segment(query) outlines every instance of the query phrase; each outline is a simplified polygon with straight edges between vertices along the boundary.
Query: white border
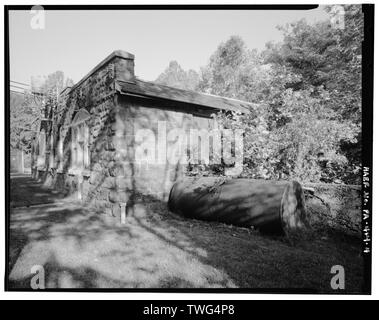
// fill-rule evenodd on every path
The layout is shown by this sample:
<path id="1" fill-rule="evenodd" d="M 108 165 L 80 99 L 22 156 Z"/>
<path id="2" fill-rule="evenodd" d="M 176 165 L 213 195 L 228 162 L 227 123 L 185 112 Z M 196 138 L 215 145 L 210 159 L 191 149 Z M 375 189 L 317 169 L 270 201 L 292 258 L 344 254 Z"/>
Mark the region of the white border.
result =
<path id="1" fill-rule="evenodd" d="M 0 193 L 1 197 L 0 206 L 2 214 L 0 220 L 0 263 L 1 267 L 0 272 L 0 299 L 5 300 L 21 299 L 52 300 L 85 299 L 104 300 L 122 300 L 126 299 L 135 300 L 196 300 L 241 300 L 262 299 L 279 300 L 286 299 L 293 300 L 297 299 L 302 300 L 319 300 L 323 299 L 334 300 L 355 300 L 378 299 L 379 295 L 379 278 L 375 271 L 379 267 L 378 258 L 379 256 L 375 249 L 377 245 L 373 243 L 372 266 L 372 296 L 344 295 L 335 295 L 263 294 L 208 294 L 198 293 L 194 294 L 190 293 L 140 293 L 136 292 L 124 293 L 105 293 L 47 292 L 4 292 L 4 287 L 3 282 L 5 271 L 4 267 L 5 247 L 4 241 L 5 237 L 5 233 L 4 218 L 5 214 L 4 165 L 4 153 L 1 153 L 0 160 L 0 174 L 1 178 Z M 228 4 L 236 4 L 232 1 L 221 1 L 209 0 L 205 1 L 193 0 L 188 1 L 182 0 L 172 0 L 160 1 L 156 0 L 128 1 L 113 0 L 111 4 Z M 16 4 L 23 5 L 28 4 L 32 5 L 63 4 L 84 4 L 88 5 L 92 4 L 107 4 L 105 0 L 82 1 L 74 3 L 62 0 L 58 1 L 46 0 L 41 3 L 37 3 L 27 0 L 14 0 L 12 3 L 0 1 L 2 5 L 10 4 L 14 5 Z M 252 1 L 239 0 L 238 4 L 314 4 L 317 2 L 313 1 L 285 1 L 281 0 L 269 1 L 260 1 L 256 3 Z M 4 150 L 4 111 L 0 112 L 0 124 L 1 130 L 0 135 L 3 136 L 0 143 L 0 150 Z M 1 67 L 0 94 L 1 103 L 4 101 L 4 64 L 0 63 Z M 374 58 L 375 62 L 375 66 L 378 62 L 377 38 L 379 33 L 377 22 L 375 28 Z M 375 130 L 375 125 L 379 123 L 378 114 L 374 111 L 374 141 L 378 141 L 378 130 Z M 376 101 L 375 92 L 378 92 L 378 73 L 374 74 L 374 106 Z M 368 2 L 356 1 L 346 1 L 340 0 L 335 4 L 373 3 L 373 1 Z M 374 232 L 379 230 L 379 223 L 377 219 L 373 218 L 373 228 Z M 373 163 L 379 164 L 378 150 L 374 148 L 374 156 Z M 1 60 L 4 61 L 4 38 L 1 40 Z M 378 207 L 378 199 L 373 198 L 373 213 Z M 373 170 L 373 180 L 378 183 L 378 174 L 376 170 Z M 334 2 L 318 0 L 318 4 L 323 5 L 331 4 Z M 377 194 L 378 188 L 377 184 L 373 184 L 373 195 Z M 1 35 L 4 37 L 4 24 L 1 22 Z M 376 240 L 375 232 L 372 240 Z M 377 12 L 375 7 L 375 17 Z"/>

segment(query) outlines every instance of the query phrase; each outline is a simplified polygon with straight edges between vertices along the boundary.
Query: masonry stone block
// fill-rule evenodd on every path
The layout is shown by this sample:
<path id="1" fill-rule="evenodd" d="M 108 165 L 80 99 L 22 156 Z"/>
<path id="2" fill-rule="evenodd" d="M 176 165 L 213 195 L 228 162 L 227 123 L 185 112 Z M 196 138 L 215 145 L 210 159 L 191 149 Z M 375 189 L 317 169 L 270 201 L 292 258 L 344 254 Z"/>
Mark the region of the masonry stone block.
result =
<path id="1" fill-rule="evenodd" d="M 101 172 L 102 170 L 102 168 L 100 164 L 99 163 L 95 163 L 92 169 L 93 171 L 97 171 Z"/>
<path id="2" fill-rule="evenodd" d="M 105 209 L 107 206 L 107 201 L 105 200 L 96 200 L 98 199 L 94 200 L 93 205 L 97 210 L 103 210 L 105 214 Z"/>
<path id="3" fill-rule="evenodd" d="M 118 217 L 120 217 L 121 209 L 118 203 L 117 204 L 113 204 L 111 208 L 112 208 L 112 216 L 120 218 Z"/>
<path id="4" fill-rule="evenodd" d="M 109 216 L 112 216 L 112 207 L 106 207 L 105 210 L 105 214 Z"/>
<path id="5" fill-rule="evenodd" d="M 116 178 L 116 186 L 118 190 L 132 190 L 133 188 L 133 182 L 131 178 L 126 176 L 119 176 L 117 177 Z"/>
<path id="6" fill-rule="evenodd" d="M 101 172 L 96 171 L 92 171 L 90 176 L 89 183 L 93 185 L 97 185 L 101 182 L 102 178 L 102 176 Z"/>
<path id="7" fill-rule="evenodd" d="M 95 196 L 97 200 L 103 200 L 108 201 L 109 199 L 109 190 L 105 188 L 100 188 L 96 194 L 96 196 Z"/>
<path id="8" fill-rule="evenodd" d="M 82 191 L 84 196 L 85 196 L 89 193 L 90 189 L 90 184 L 88 179 L 85 179 L 82 184 Z"/>
<path id="9" fill-rule="evenodd" d="M 109 141 L 106 145 L 106 146 L 105 150 L 109 151 L 113 151 L 116 150 L 115 145 L 114 146 L 113 142 Z"/>
<path id="10" fill-rule="evenodd" d="M 116 162 L 114 163 L 116 164 L 109 168 L 109 175 L 113 177 L 123 176 L 124 174 L 124 169 L 122 165 L 118 162 Z"/>
<path id="11" fill-rule="evenodd" d="M 114 167 L 115 166 L 115 162 L 112 160 L 107 163 L 107 168 L 109 168 L 109 169 Z M 110 157 L 110 155 L 107 156 Z M 113 160 L 113 157 L 112 158 Z"/>
<path id="12" fill-rule="evenodd" d="M 102 185 L 103 188 L 109 188 L 107 189 L 115 188 L 116 184 L 115 177 L 108 176 L 110 177 L 106 177 L 103 182 Z"/>
<path id="13" fill-rule="evenodd" d="M 118 203 L 122 202 L 126 203 L 129 201 L 130 197 L 130 193 L 126 191 L 115 190 L 111 190 L 109 194 L 109 201 L 111 201 L 113 203 Z"/>

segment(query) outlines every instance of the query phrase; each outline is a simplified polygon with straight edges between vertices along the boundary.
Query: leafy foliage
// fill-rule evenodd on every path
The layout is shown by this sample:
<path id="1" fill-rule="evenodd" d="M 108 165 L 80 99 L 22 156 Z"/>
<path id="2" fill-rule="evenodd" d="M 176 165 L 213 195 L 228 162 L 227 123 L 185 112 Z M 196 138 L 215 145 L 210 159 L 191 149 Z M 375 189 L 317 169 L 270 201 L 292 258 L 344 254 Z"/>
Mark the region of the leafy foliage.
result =
<path id="1" fill-rule="evenodd" d="M 25 93 L 26 94 L 15 93 L 11 93 L 10 98 L 10 144 L 12 148 L 22 150 L 28 153 L 31 151 L 31 144 L 39 125 L 39 119 L 41 114 L 40 105 L 40 100 L 31 94 Z"/>
<path id="2" fill-rule="evenodd" d="M 32 92 L 39 92 L 40 96 L 27 91 L 23 93 L 11 93 L 10 98 L 10 143 L 12 148 L 22 150 L 28 153 L 31 151 L 32 142 L 39 129 L 41 117 L 44 117 L 43 111 L 45 104 L 52 100 L 56 99 L 58 93 L 63 90 L 66 86 L 71 86 L 74 82 L 70 79 L 65 77 L 63 71 L 57 71 L 48 75 L 39 88 L 32 88 Z"/>
<path id="3" fill-rule="evenodd" d="M 38 90 L 39 92 L 43 94 L 46 98 L 55 100 L 59 94 L 64 88 L 69 87 L 73 85 L 73 80 L 65 77 L 64 72 L 60 71 L 56 71 L 53 73 L 49 74 L 44 82 Z"/>
<path id="4" fill-rule="evenodd" d="M 194 90 L 197 88 L 199 81 L 199 75 L 194 70 L 184 71 L 179 64 L 175 61 L 171 61 L 167 69 L 157 78 L 155 82 L 161 84 L 187 90 Z"/>
<path id="5" fill-rule="evenodd" d="M 360 175 L 361 88 L 361 44 L 363 33 L 363 18 L 360 5 L 345 5 L 345 30 L 335 29 L 328 20 L 311 26 L 302 20 L 280 28 L 284 35 L 283 43 L 268 43 L 265 51 L 261 53 L 247 49 L 242 39 L 236 36 L 221 44 L 211 57 L 207 66 L 202 69 L 201 78 L 198 89 L 207 93 L 216 94 L 248 101 L 260 104 L 248 115 L 218 113 L 217 119 L 224 127 L 244 130 L 244 175 L 257 178 L 276 179 L 299 179 L 303 181 L 313 181 L 359 183 Z M 332 7 L 326 7 L 327 12 L 332 12 Z"/>

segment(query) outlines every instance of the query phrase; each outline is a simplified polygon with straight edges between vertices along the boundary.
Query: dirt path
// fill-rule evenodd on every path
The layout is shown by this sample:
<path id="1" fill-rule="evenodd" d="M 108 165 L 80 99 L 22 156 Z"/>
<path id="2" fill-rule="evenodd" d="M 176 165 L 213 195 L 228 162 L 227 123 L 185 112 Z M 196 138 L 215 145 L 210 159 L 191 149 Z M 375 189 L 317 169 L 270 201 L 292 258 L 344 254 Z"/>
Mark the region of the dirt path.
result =
<path id="1" fill-rule="evenodd" d="M 9 284 L 11 288 L 30 288 L 31 268 L 35 265 L 44 266 L 47 288 L 168 288 L 176 287 L 201 288 L 295 288 L 306 290 L 330 291 L 330 268 L 335 264 L 344 265 L 346 274 L 346 291 L 360 293 L 362 284 L 362 261 L 360 255 L 360 244 L 349 238 L 334 238 L 330 236 L 299 241 L 291 244 L 286 239 L 266 237 L 254 231 L 220 224 L 181 219 L 168 212 L 165 203 L 141 199 L 132 206 L 125 225 L 121 225 L 118 219 L 83 207 L 78 203 L 67 201 L 30 180 L 16 179 L 11 183 L 14 192 L 10 231 L 10 268 Z M 29 203 L 40 203 L 44 198 L 49 204 L 42 206 L 19 207 L 25 200 Z"/>

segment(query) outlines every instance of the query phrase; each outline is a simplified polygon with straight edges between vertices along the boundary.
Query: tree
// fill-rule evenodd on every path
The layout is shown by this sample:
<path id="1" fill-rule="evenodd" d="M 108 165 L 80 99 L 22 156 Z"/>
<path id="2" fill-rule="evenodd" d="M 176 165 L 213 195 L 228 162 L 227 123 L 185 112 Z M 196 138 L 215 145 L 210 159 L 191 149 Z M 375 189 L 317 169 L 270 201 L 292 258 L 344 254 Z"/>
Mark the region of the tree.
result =
<path id="1" fill-rule="evenodd" d="M 31 150 L 32 142 L 39 129 L 41 118 L 44 117 L 43 111 L 45 104 L 55 100 L 58 94 L 68 85 L 72 85 L 73 81 L 70 79 L 65 77 L 63 71 L 57 71 L 48 75 L 38 88 L 34 88 L 32 84 L 32 92 L 16 93 L 11 93 L 10 98 L 10 143 L 12 148 L 14 148 L 25 151 L 28 154 Z M 37 95 L 34 93 L 36 92 L 40 93 Z"/>
<path id="2" fill-rule="evenodd" d="M 344 30 L 333 27 L 329 21 L 321 22 L 314 25 L 307 24 L 304 19 L 279 28 L 284 34 L 284 42 L 278 45 L 269 44 L 264 56 L 266 62 L 288 66 L 293 72 L 302 76 L 302 82 L 297 84 L 297 89 L 305 88 L 311 86 L 324 88 L 330 92 L 330 102 L 341 118 L 359 124 L 361 120 L 361 43 L 363 39 L 363 16 L 360 5 L 344 5 Z M 326 11 L 331 12 L 333 7 L 327 6 Z"/>
<path id="3" fill-rule="evenodd" d="M 345 30 L 337 30 L 327 21 L 311 25 L 302 20 L 280 28 L 285 35 L 282 43 L 268 43 L 265 51 L 261 53 L 247 49 L 242 39 L 234 36 L 220 45 L 202 70 L 199 90 L 209 93 L 258 103 L 261 107 L 252 110 L 250 115 L 228 114 L 220 113 L 216 118 L 225 127 L 242 129 L 245 133 L 244 146 L 244 175 L 258 178 L 275 179 L 297 179 L 315 182 L 319 181 L 332 182 L 342 180 L 348 183 L 355 183 L 359 182 L 360 156 L 360 145 L 361 71 L 360 64 L 362 29 L 362 18 L 360 6 L 345 6 Z"/>
<path id="4" fill-rule="evenodd" d="M 171 61 L 168 67 L 163 73 L 159 75 L 155 82 L 161 84 L 187 90 L 194 90 L 197 88 L 199 81 L 199 75 L 192 69 L 188 71 L 183 70 L 179 64 L 175 61 Z"/>
<path id="5" fill-rule="evenodd" d="M 241 38 L 237 36 L 233 36 L 224 43 L 221 43 L 214 54 L 210 58 L 208 65 L 201 70 L 201 79 L 199 85 L 198 90 L 208 93 L 218 95 L 223 95 L 228 97 L 235 98 L 238 94 L 237 84 L 238 70 L 242 64 L 246 61 L 246 57 L 248 53 L 245 44 Z"/>
<path id="6" fill-rule="evenodd" d="M 12 148 L 22 150 L 28 153 L 31 151 L 31 143 L 37 131 L 38 131 L 40 115 L 41 115 L 39 100 L 29 93 L 15 93 L 11 92 L 10 99 L 10 144 Z"/>
<path id="7" fill-rule="evenodd" d="M 328 92 L 328 105 L 335 117 L 336 123 L 342 124 L 356 134 L 352 139 L 342 139 L 338 145 L 339 151 L 347 157 L 349 165 L 345 167 L 345 171 L 358 180 L 358 174 L 361 161 L 361 145 L 360 141 L 361 123 L 361 43 L 363 39 L 363 16 L 360 5 L 344 5 L 344 29 L 335 28 L 328 20 L 311 26 L 302 20 L 280 28 L 284 34 L 284 41 L 280 44 L 268 44 L 266 52 L 264 52 L 265 62 L 281 66 L 285 66 L 295 73 L 301 75 L 301 81 L 286 86 L 298 90 L 304 90 L 313 89 L 312 97 L 321 97 L 321 93 Z M 332 13 L 334 7 L 328 6 L 325 11 Z"/>

